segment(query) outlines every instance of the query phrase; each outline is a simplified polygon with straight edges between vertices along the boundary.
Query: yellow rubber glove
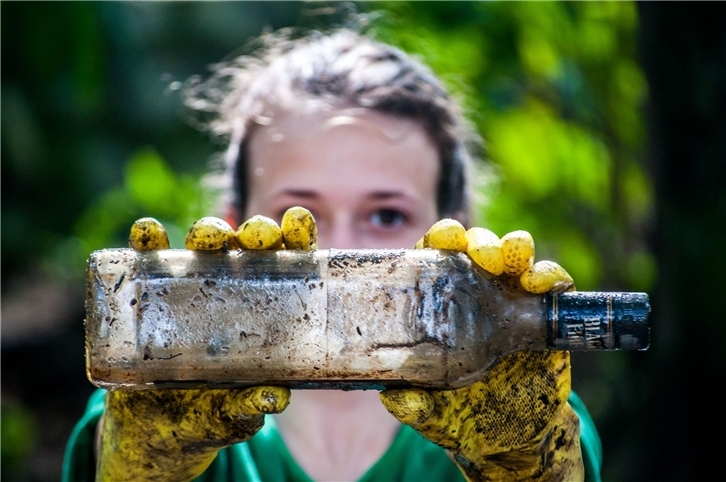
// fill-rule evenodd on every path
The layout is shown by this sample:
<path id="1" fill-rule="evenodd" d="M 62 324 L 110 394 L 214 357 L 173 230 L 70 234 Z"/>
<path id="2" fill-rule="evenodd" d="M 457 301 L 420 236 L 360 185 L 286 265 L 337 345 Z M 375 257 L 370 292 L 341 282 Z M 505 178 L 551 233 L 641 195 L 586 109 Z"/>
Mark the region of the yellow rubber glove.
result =
<path id="1" fill-rule="evenodd" d="M 579 420 L 567 402 L 571 387 L 569 352 L 561 351 L 532 352 L 522 351 L 506 356 L 491 369 L 483 379 L 467 387 L 445 391 L 427 391 L 416 389 L 389 390 L 381 392 L 381 398 L 386 408 L 403 423 L 409 424 L 426 438 L 450 451 L 468 481 L 579 481 L 585 479 L 579 437 Z M 534 242 L 528 232 L 517 231 L 504 236 L 501 240 L 492 232 L 482 228 L 473 228 L 467 231 L 456 221 L 444 220 L 435 224 L 419 242 L 416 247 L 454 250 L 467 253 L 473 261 L 484 269 L 529 292 L 565 291 L 575 288 L 572 279 L 560 266 L 550 262 L 534 263 Z"/>
<path id="2" fill-rule="evenodd" d="M 200 475 L 212 462 L 221 448 L 248 440 L 263 426 L 264 414 L 281 412 L 289 404 L 290 392 L 286 387 L 252 387 L 238 390 L 176 390 L 112 391 L 107 394 L 105 412 L 101 427 L 101 440 L 96 481 L 189 481 Z M 203 218 L 194 224 L 186 236 L 186 249 L 216 250 L 240 247 L 247 249 L 280 249 L 283 245 L 283 239 L 288 246 L 297 249 L 310 249 L 315 245 L 316 231 L 310 213 L 302 208 L 293 208 L 284 216 L 282 232 L 274 221 L 257 215 L 241 225 L 236 234 L 227 223 L 217 218 Z M 158 221 L 144 217 L 133 224 L 130 234 L 130 246 L 137 250 L 168 249 L 169 243 L 165 229 Z"/>

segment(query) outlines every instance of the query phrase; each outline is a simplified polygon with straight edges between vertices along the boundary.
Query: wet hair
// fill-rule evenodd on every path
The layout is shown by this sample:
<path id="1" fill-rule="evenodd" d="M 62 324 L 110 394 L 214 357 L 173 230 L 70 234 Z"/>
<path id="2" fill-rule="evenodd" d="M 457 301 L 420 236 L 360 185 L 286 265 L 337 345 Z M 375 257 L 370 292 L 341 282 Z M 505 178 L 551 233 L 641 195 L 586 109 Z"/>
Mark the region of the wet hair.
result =
<path id="1" fill-rule="evenodd" d="M 248 144 L 255 126 L 268 124 L 274 113 L 311 108 L 343 109 L 360 107 L 386 114 L 412 119 L 421 124 L 438 151 L 440 166 L 436 203 L 440 217 L 458 217 L 465 226 L 472 222 L 471 168 L 472 160 L 471 150 L 479 147 L 478 138 L 464 118 L 458 105 L 430 69 L 416 59 L 389 45 L 379 42 L 352 30 L 343 29 L 327 34 L 317 32 L 293 39 L 290 30 L 263 35 L 252 46 L 253 52 L 213 66 L 213 76 L 203 81 L 193 77 L 186 87 L 186 104 L 196 111 L 212 115 L 204 124 L 228 142 L 222 175 L 217 177 L 217 187 L 223 191 L 223 203 L 233 208 L 239 221 L 246 211 L 248 190 Z"/>

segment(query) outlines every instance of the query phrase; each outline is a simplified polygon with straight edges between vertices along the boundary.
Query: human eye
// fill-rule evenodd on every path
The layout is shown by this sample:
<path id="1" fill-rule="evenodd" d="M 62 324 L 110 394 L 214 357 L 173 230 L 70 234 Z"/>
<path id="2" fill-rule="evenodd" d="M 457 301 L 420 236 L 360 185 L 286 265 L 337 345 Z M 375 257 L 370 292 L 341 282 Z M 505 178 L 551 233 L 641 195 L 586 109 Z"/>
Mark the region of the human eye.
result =
<path id="1" fill-rule="evenodd" d="M 401 210 L 390 208 L 385 208 L 374 211 L 370 216 L 369 221 L 371 225 L 377 228 L 388 229 L 394 229 L 402 226 L 409 222 L 409 216 Z"/>

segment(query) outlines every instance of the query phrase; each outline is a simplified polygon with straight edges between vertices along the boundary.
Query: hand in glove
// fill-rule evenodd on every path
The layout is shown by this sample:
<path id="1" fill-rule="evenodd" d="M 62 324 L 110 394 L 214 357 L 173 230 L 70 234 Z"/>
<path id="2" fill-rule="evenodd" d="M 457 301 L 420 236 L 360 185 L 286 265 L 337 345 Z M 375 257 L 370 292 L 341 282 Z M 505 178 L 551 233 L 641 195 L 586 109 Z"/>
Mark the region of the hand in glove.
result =
<path id="1" fill-rule="evenodd" d="M 533 480 L 542 481 L 583 480 L 584 476 L 579 439 L 579 420 L 567 402 L 571 385 L 569 353 L 564 351 L 531 352 L 521 351 L 505 356 L 479 381 L 467 387 L 446 391 L 427 391 L 416 389 L 389 390 L 381 392 L 381 398 L 386 408 L 400 421 L 410 425 L 429 440 L 449 450 L 468 481 L 504 481 Z M 435 224 L 418 244 L 419 248 L 449 249 L 467 253 L 473 261 L 484 269 L 529 292 L 541 294 L 550 291 L 564 291 L 575 288 L 572 279 L 558 264 L 545 261 L 534 264 L 534 243 L 529 233 L 518 231 L 504 236 L 501 240 L 492 232 L 482 228 L 472 228 L 467 233 L 457 221 L 445 220 Z"/>
<path id="2" fill-rule="evenodd" d="M 140 480 L 181 481 L 191 480 L 202 473 L 212 463 L 219 449 L 251 438 L 263 426 L 264 414 L 281 412 L 289 404 L 290 392 L 286 387 L 252 387 L 238 390 L 176 390 L 112 391 L 107 394 L 105 412 L 101 425 L 101 441 L 96 480 L 107 481 L 136 481 Z M 316 229 L 310 213 L 300 208 L 293 208 L 284 216 L 281 230 L 274 221 L 257 215 L 241 225 L 236 234 L 227 223 L 217 218 L 204 218 L 193 225 L 186 237 L 186 249 L 219 250 L 240 247 L 244 249 L 280 249 L 284 244 L 293 249 L 311 249 L 315 247 Z M 131 228 L 130 245 L 135 250 L 169 249 L 168 238 L 163 226 L 154 219 L 145 218 L 137 221 Z"/>

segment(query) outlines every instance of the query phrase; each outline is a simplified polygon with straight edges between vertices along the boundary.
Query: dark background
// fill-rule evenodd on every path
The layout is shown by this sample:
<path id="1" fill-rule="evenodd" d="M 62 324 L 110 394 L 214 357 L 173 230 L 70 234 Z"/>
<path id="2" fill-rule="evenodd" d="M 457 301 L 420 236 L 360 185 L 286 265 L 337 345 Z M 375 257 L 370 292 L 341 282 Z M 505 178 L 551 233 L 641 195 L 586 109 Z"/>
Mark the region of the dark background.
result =
<path id="1" fill-rule="evenodd" d="M 2 2 L 2 459 L 3 480 L 58 481 L 65 442 L 92 389 L 83 373 L 83 261 L 92 249 L 123 245 L 128 227 L 137 216 L 154 215 L 170 227 L 176 248 L 191 220 L 209 213 L 209 199 L 197 183 L 220 146 L 191 126 L 180 99 L 179 84 L 234 52 L 265 28 L 293 26 L 316 28 L 362 22 L 354 13 L 367 13 L 370 33 L 423 57 L 461 99 L 486 140 L 493 173 L 484 187 L 480 222 L 501 235 L 513 229 L 530 229 L 538 244 L 538 258 L 555 258 L 572 273 L 580 289 L 648 291 L 652 302 L 652 347 L 645 353 L 574 354 L 574 388 L 588 404 L 603 439 L 605 480 L 698 480 L 719 475 L 720 433 L 726 405 L 718 390 L 726 378 L 726 330 L 720 300 L 725 288 L 726 160 L 726 14 L 721 3 L 532 3 L 406 2 L 382 3 L 228 2 L 222 3 Z"/>

